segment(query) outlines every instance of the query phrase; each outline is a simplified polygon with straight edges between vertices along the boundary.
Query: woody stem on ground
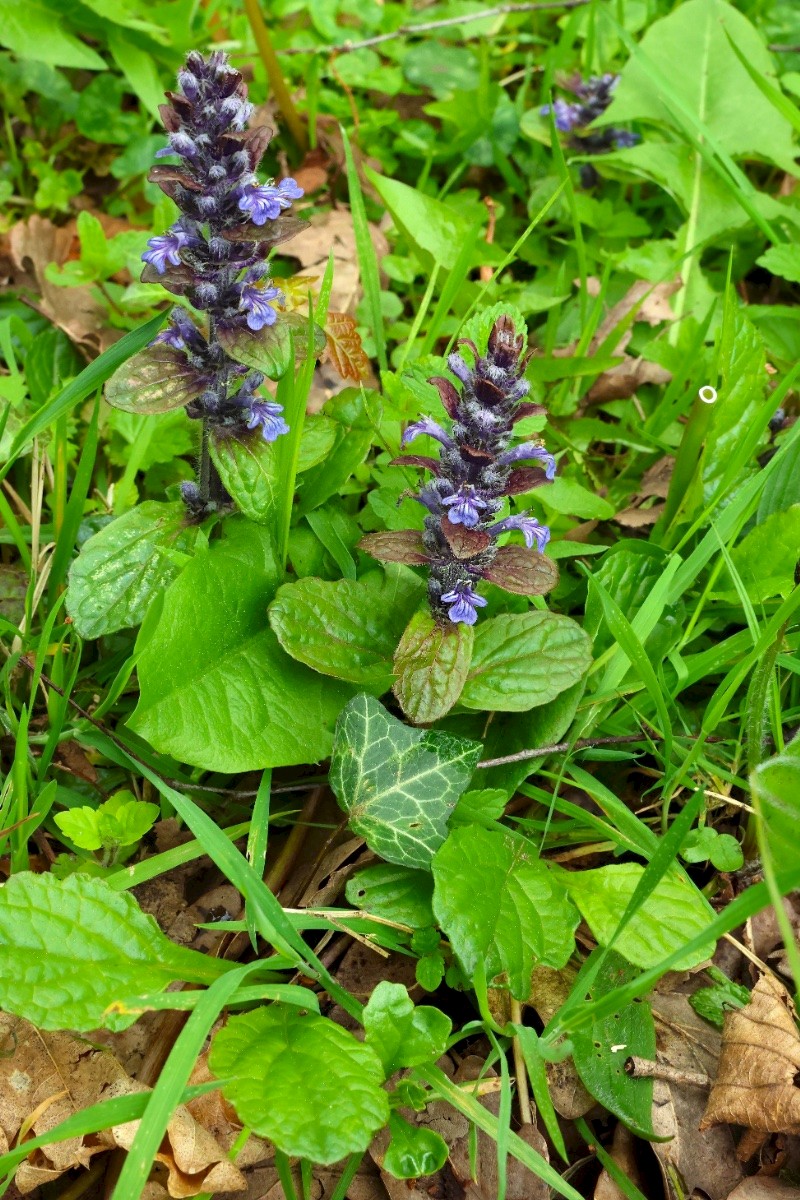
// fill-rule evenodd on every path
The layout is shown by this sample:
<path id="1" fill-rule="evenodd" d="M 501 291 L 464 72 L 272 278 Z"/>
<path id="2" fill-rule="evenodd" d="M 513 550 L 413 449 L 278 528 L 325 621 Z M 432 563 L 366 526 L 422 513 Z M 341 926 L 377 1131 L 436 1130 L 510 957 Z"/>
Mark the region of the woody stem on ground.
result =
<path id="1" fill-rule="evenodd" d="M 293 102 L 275 53 L 267 27 L 262 15 L 258 0 L 244 0 L 244 6 L 259 54 L 265 68 L 270 86 L 280 111 L 298 148 L 304 153 L 308 146 L 307 131 Z"/>

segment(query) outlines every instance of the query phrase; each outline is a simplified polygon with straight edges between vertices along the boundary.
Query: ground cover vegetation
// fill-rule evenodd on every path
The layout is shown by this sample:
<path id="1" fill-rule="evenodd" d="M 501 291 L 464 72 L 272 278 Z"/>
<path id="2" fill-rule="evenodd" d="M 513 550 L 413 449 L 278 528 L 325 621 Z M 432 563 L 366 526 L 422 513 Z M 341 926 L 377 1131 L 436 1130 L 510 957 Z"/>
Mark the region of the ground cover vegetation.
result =
<path id="1" fill-rule="evenodd" d="M 800 736 L 799 202 L 800 16 L 791 0 L 570 0 L 500 5 L 353 0 L 42 2 L 1 2 L 0 575 L 0 1194 L 49 1198 L 227 1196 L 274 1200 L 778 1198 L 800 1195 L 800 1039 L 793 999 L 800 984 Z"/>

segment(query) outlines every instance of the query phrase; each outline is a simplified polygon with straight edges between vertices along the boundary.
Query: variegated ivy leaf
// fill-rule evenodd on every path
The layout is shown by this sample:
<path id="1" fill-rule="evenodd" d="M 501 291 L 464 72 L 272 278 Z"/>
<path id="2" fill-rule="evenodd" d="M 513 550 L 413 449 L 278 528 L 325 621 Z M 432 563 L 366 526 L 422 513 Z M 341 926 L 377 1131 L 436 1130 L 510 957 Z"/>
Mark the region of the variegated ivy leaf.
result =
<path id="1" fill-rule="evenodd" d="M 109 379 L 105 387 L 105 398 L 111 406 L 124 411 L 139 414 L 159 414 L 184 406 L 201 394 L 207 384 L 203 376 L 188 363 L 181 352 L 164 343 L 156 343 L 147 347 L 124 363 Z"/>
<path id="2" fill-rule="evenodd" d="M 362 693 L 347 703 L 337 722 L 330 773 L 330 783 L 343 810 L 348 814 L 351 828 L 384 860 L 401 865 L 430 869 L 431 858 L 447 836 L 447 821 L 461 793 L 467 788 L 481 751 L 481 744 L 437 731 L 412 729 L 390 715 L 376 699 Z"/>

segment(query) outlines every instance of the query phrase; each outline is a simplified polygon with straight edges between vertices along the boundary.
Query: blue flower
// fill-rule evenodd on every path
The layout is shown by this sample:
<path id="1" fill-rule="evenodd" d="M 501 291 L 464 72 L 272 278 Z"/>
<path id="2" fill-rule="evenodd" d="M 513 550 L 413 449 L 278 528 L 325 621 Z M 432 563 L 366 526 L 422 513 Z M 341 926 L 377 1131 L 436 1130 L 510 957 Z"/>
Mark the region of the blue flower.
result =
<path id="1" fill-rule="evenodd" d="M 471 485 L 463 484 L 454 495 L 442 498 L 442 503 L 450 509 L 447 514 L 449 522 L 454 525 L 461 524 L 468 528 L 476 526 L 481 519 L 480 510 L 484 510 L 488 507 L 487 502 L 478 495 L 475 488 Z"/>
<path id="2" fill-rule="evenodd" d="M 473 626 L 477 620 L 477 608 L 487 606 L 487 600 L 474 591 L 469 583 L 461 582 L 455 586 L 453 590 L 441 596 L 441 601 L 449 606 L 448 617 L 454 623 L 462 623 Z"/>
<path id="3" fill-rule="evenodd" d="M 291 207 L 291 201 L 302 197 L 304 193 L 293 178 L 286 178 L 277 185 L 258 185 L 250 184 L 245 187 L 238 203 L 239 209 L 248 213 L 254 224 L 261 226 L 268 220 L 275 220 L 284 209 Z"/>
<path id="4" fill-rule="evenodd" d="M 613 137 L 616 148 L 620 150 L 633 147 L 641 141 L 640 135 L 632 132 L 621 130 L 613 130 Z"/>
<path id="5" fill-rule="evenodd" d="M 489 527 L 487 531 L 492 534 L 497 534 L 504 531 L 515 530 L 522 532 L 527 548 L 532 549 L 535 543 L 539 553 L 543 552 L 550 539 L 550 532 L 549 528 L 540 524 L 536 518 L 524 513 L 511 516 Z"/>
<path id="6" fill-rule="evenodd" d="M 546 478 L 551 481 L 555 478 L 556 470 L 556 462 L 554 457 L 543 448 L 529 443 L 524 443 L 500 455 L 497 461 L 504 466 L 520 460 L 536 459 L 541 461 L 545 468 Z"/>
<path id="7" fill-rule="evenodd" d="M 450 447 L 454 445 L 453 441 L 437 422 L 429 417 L 425 416 L 416 422 L 408 426 L 401 437 L 401 445 L 405 447 L 418 436 L 427 435 L 439 441 L 443 446 Z"/>
<path id="8" fill-rule="evenodd" d="M 143 261 L 152 264 L 159 274 L 163 274 L 168 263 L 174 266 L 179 266 L 181 262 L 180 251 L 188 242 L 188 236 L 180 229 L 173 227 L 166 234 L 155 236 L 149 239 L 148 244 L 149 249 L 142 254 Z"/>
<path id="9" fill-rule="evenodd" d="M 570 103 L 558 97 L 554 102 L 552 106 L 548 104 L 543 106 L 540 110 L 540 114 L 547 117 L 552 111 L 556 128 L 561 132 L 570 132 L 584 124 L 581 106 Z"/>
<path id="10" fill-rule="evenodd" d="M 251 430 L 260 425 L 264 440 L 270 443 L 275 441 L 281 435 L 289 432 L 289 428 L 283 417 L 283 406 L 273 401 L 256 400 L 251 403 L 246 427 Z"/>
<path id="11" fill-rule="evenodd" d="M 240 309 L 247 313 L 247 324 L 252 331 L 259 331 L 266 326 L 273 325 L 277 319 L 277 313 L 270 301 L 279 298 L 283 299 L 282 294 L 279 289 L 272 287 L 261 288 L 250 284 L 245 284 L 242 288 L 240 300 Z"/>

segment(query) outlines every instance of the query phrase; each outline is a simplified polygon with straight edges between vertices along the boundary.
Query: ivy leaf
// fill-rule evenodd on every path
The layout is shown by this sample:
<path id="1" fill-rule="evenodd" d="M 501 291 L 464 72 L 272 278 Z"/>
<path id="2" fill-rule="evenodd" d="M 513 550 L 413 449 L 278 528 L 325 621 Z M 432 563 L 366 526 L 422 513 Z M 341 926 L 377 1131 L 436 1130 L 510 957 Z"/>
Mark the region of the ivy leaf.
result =
<path id="1" fill-rule="evenodd" d="M 412 616 L 398 644 L 394 658 L 394 668 L 397 677 L 393 689 L 402 709 L 412 722 L 419 725 L 430 724 L 447 714 L 458 700 L 470 666 L 474 636 L 473 627 L 462 624 L 445 626 L 435 620 L 427 610 L 421 610 Z"/>
<path id="2" fill-rule="evenodd" d="M 222 1089 L 242 1122 L 258 1135 L 269 1139 L 283 1154 L 305 1157 L 319 1164 L 333 1164 L 349 1154 L 365 1151 L 374 1133 L 389 1121 L 389 1099 L 381 1086 L 385 1074 L 375 1050 L 329 1019 L 313 1014 L 302 1016 L 296 1009 L 275 1004 L 232 1017 L 213 1040 L 209 1062 L 214 1075 L 230 1080 Z"/>
<path id="3" fill-rule="evenodd" d="M 581 679 L 591 665 L 591 644 L 589 638 L 576 622 L 567 617 L 547 612 L 531 611 L 526 613 L 503 615 L 482 622 L 476 630 L 472 662 L 459 702 L 463 707 L 491 711 L 520 712 L 547 703 Z"/>
<path id="4" fill-rule="evenodd" d="M 391 715 L 374 699 L 362 693 L 351 700 L 343 710 L 337 723 L 329 779 L 341 807 L 348 815 L 351 828 L 365 839 L 370 849 L 390 863 L 427 869 L 434 853 L 445 840 L 448 817 L 468 783 L 481 752 L 480 744 L 439 732 L 410 729 Z"/>
<path id="5" fill-rule="evenodd" d="M 293 657 L 319 672 L 356 683 L 379 695 L 388 690 L 394 678 L 392 657 L 409 616 L 419 601 L 423 585 L 412 572 L 396 566 L 385 571 L 373 570 L 360 580 L 341 580 L 330 582 L 315 578 L 306 578 L 280 588 L 269 610 L 270 623 L 283 648 Z"/>
<path id="6" fill-rule="evenodd" d="M 645 1138 L 652 1138 L 653 1080 L 648 1078 L 631 1079 L 624 1070 L 625 1061 L 632 1055 L 652 1061 L 656 1056 L 656 1037 L 652 1011 L 648 1002 L 637 999 L 621 1007 L 613 1013 L 595 1020 L 588 1025 L 576 1026 L 571 1035 L 574 1062 L 580 1077 L 590 1094 L 635 1133 Z M 586 1004 L 597 1000 L 634 979 L 640 972 L 612 949 L 608 954 L 586 998 Z M 597 955 L 596 950 L 587 961 L 585 969 L 589 969 Z"/>
<path id="7" fill-rule="evenodd" d="M 415 1006 L 404 985 L 383 980 L 375 988 L 364 1010 L 365 1043 L 372 1047 L 380 1058 L 387 1078 L 399 1069 L 436 1062 L 445 1051 L 452 1024 L 448 1017 L 438 1009 L 428 1006 Z"/>
<path id="8" fill-rule="evenodd" d="M 158 623 L 140 636 L 138 666 L 140 701 L 128 725 L 156 748 L 194 766 L 228 772 L 319 761 L 330 753 L 335 718 L 352 692 L 347 686 L 311 671 L 287 656 L 267 623 L 266 610 L 281 576 L 268 530 L 236 516 L 225 521 L 222 539 L 213 542 L 208 550 L 194 559 L 165 595 Z"/>
<path id="9" fill-rule="evenodd" d="M 641 968 L 653 967 L 703 931 L 713 919 L 715 914 L 709 903 L 685 876 L 673 871 L 662 879 L 616 940 L 613 948 L 630 962 Z M 623 863 L 577 872 L 559 872 L 572 898 L 600 944 L 608 945 L 644 871 L 640 864 Z M 712 940 L 695 952 L 683 957 L 673 966 L 673 970 L 689 970 L 713 955 L 716 942 Z"/>
<path id="10" fill-rule="evenodd" d="M 430 1129 L 411 1124 L 396 1112 L 392 1112 L 389 1119 L 390 1141 L 381 1164 L 382 1168 L 398 1179 L 415 1179 L 433 1174 L 441 1169 L 448 1157 L 448 1147 L 441 1135 Z"/>
<path id="11" fill-rule="evenodd" d="M 85 638 L 95 638 L 141 623 L 152 599 L 165 590 L 180 573 L 195 545 L 198 529 L 186 524 L 186 510 L 182 503 L 162 503 L 146 501 L 115 519 L 86 541 L 70 570 L 67 600 L 67 609 L 79 634 Z"/>
<path id="12" fill-rule="evenodd" d="M 210 454 L 225 487 L 241 512 L 255 522 L 263 524 L 270 523 L 274 516 L 278 491 L 278 476 L 274 446 L 266 442 L 257 430 L 241 434 L 215 428 L 209 440 Z"/>
<path id="13" fill-rule="evenodd" d="M 113 408 L 138 414 L 153 414 L 162 413 L 184 406 L 203 392 L 207 382 L 203 376 L 189 364 L 181 352 L 164 343 L 154 343 L 129 359 L 110 377 L 105 386 L 105 398 Z"/>
<path id="14" fill-rule="evenodd" d="M 161 932 L 152 916 L 143 913 L 130 893 L 113 889 L 103 880 L 77 873 L 62 881 L 52 875 L 23 872 L 13 875 L 0 890 L 0 1009 L 24 1017 L 43 1030 L 88 1030 L 101 1026 L 117 1032 L 136 1022 L 139 1012 L 106 1012 L 114 1005 L 124 1006 L 140 995 L 160 992 L 176 980 L 208 982 L 220 973 L 212 959 L 174 944 Z"/>
<path id="15" fill-rule="evenodd" d="M 531 970 L 538 964 L 559 968 L 565 965 L 574 948 L 574 932 L 579 918 L 562 883 L 524 840 L 511 835 L 474 826 L 457 827 L 434 857 L 432 867 L 434 879 L 433 912 L 467 973 L 472 977 L 477 968 L 483 968 L 488 983 L 505 972 L 512 995 L 521 1000 L 529 995 Z"/>

